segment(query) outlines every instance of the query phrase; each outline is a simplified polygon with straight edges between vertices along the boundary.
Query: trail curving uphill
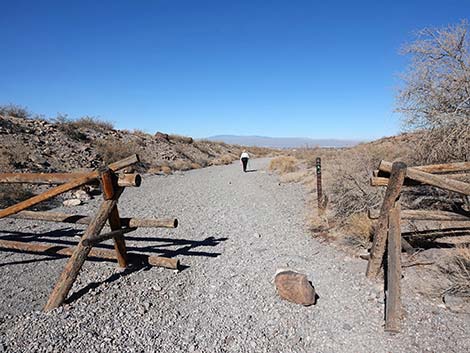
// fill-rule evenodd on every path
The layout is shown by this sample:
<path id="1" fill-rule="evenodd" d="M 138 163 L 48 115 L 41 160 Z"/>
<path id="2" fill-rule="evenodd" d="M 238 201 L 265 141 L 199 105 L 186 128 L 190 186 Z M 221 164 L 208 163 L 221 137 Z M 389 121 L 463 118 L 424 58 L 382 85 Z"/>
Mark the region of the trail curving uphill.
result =
<path id="1" fill-rule="evenodd" d="M 405 296 L 406 319 L 402 335 L 393 336 L 383 332 L 383 304 L 380 286 L 364 277 L 366 262 L 351 257 L 311 237 L 305 227 L 307 195 L 300 184 L 279 184 L 277 178 L 267 172 L 268 159 L 251 160 L 249 168 L 256 171 L 243 174 L 239 164 L 207 168 L 165 177 L 153 176 L 145 178 L 140 188 L 126 190 L 119 205 L 122 215 L 139 217 L 174 216 L 181 220 L 177 230 L 139 230 L 129 235 L 128 246 L 152 254 L 178 257 L 187 268 L 179 273 L 158 268 L 121 271 L 109 263 L 87 261 L 74 287 L 71 303 L 49 313 L 40 312 L 66 260 L 34 255 L 0 252 L 0 351 L 15 352 L 424 352 L 461 352 L 470 350 L 469 325 L 468 317 L 449 312 L 416 295 Z M 280 300 L 273 285 L 273 276 L 278 268 L 291 268 L 306 273 L 314 284 L 320 298 L 315 306 L 304 307 Z M 33 241 L 50 240 L 60 243 L 77 242 L 73 237 L 81 227 L 4 219 L 0 223 L 0 237 L 25 236 Z M 77 208 L 73 212 L 90 213 L 98 206 L 98 199 Z"/>

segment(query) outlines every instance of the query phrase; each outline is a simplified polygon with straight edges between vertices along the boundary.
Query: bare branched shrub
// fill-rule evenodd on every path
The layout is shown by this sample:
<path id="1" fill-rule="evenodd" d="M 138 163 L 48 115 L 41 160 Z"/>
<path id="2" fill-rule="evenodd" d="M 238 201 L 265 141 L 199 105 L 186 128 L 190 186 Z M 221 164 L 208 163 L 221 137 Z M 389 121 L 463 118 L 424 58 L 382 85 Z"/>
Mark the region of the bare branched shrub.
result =
<path id="1" fill-rule="evenodd" d="M 451 283 L 451 286 L 445 292 L 459 296 L 470 297 L 470 248 L 468 247 L 457 248 L 455 255 L 449 258 L 446 265 L 440 267 L 441 271 L 447 275 Z"/>
<path id="2" fill-rule="evenodd" d="M 88 139 L 87 135 L 80 131 L 76 125 L 75 125 L 73 120 L 69 119 L 66 115 L 59 114 L 56 118 L 53 119 L 53 122 L 56 124 L 57 128 L 70 138 L 76 141 L 87 141 Z"/>
<path id="3" fill-rule="evenodd" d="M 9 105 L 4 105 L 0 106 L 0 115 L 7 117 L 9 116 L 13 117 L 26 119 L 31 117 L 31 113 L 27 110 L 27 108 L 17 105 L 11 104 L 7 104 Z"/>
<path id="4" fill-rule="evenodd" d="M 114 125 L 111 122 L 103 120 L 97 117 L 91 116 L 83 116 L 73 121 L 73 125 L 78 128 L 86 128 L 91 130 L 100 131 L 108 131 L 114 129 Z"/>
<path id="5" fill-rule="evenodd" d="M 429 162 L 444 162 L 468 160 L 470 145 L 469 123 L 470 119 L 470 40 L 468 36 L 468 22 L 462 20 L 460 24 L 439 29 L 426 28 L 417 33 L 417 39 L 403 49 L 403 53 L 411 56 L 411 63 L 407 72 L 403 76 L 404 86 L 398 93 L 398 111 L 404 114 L 404 126 L 409 129 L 416 130 L 426 130 L 425 138 L 418 142 L 418 150 L 424 163 Z"/>
<path id="6" fill-rule="evenodd" d="M 125 142 L 118 140 L 99 140 L 95 142 L 96 150 L 103 160 L 104 164 L 109 164 L 134 154 L 142 155 L 142 148 L 136 143 L 132 141 Z"/>
<path id="7" fill-rule="evenodd" d="M 331 200 L 335 207 L 335 214 L 341 220 L 345 220 L 352 215 L 356 213 L 366 212 L 370 208 L 379 207 L 383 199 L 383 191 L 377 188 L 370 186 L 369 181 L 371 175 L 371 171 L 377 167 L 377 161 L 368 151 L 362 151 L 353 151 L 350 153 L 345 153 L 342 160 L 337 160 L 335 166 L 333 182 L 329 188 L 331 196 Z"/>
<path id="8" fill-rule="evenodd" d="M 294 157 L 290 156 L 282 156 L 274 158 L 270 161 L 269 168 L 272 171 L 276 171 L 280 173 L 281 174 L 291 173 L 296 172 L 299 168 L 298 164 L 298 160 Z"/>

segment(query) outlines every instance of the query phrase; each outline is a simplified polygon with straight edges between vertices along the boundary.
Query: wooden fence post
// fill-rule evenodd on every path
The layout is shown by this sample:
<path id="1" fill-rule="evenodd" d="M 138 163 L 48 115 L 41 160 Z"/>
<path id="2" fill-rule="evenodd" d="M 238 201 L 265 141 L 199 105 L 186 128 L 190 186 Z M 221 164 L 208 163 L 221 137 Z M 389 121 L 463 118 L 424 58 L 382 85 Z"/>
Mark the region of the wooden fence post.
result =
<path id="1" fill-rule="evenodd" d="M 401 162 L 395 162 L 392 167 L 389 184 L 388 185 L 385 196 L 380 212 L 379 218 L 376 225 L 374 237 L 367 268 L 366 277 L 373 278 L 379 274 L 384 254 L 387 235 L 389 213 L 396 201 L 400 193 L 405 177 L 407 167 L 405 163 Z"/>
<path id="2" fill-rule="evenodd" d="M 121 194 L 124 189 L 120 188 L 118 190 L 117 183 L 116 184 L 117 178 L 116 176 L 109 168 L 101 173 L 101 181 L 103 192 L 103 196 L 105 200 L 111 200 L 115 195 L 117 193 Z M 119 233 L 114 239 L 114 246 L 119 266 L 123 268 L 127 267 L 128 264 L 127 253 L 124 235 Z M 118 209 L 116 204 L 111 210 L 109 214 L 108 220 L 110 227 L 112 231 L 119 230 L 122 228 Z"/>
<path id="3" fill-rule="evenodd" d="M 79 272 L 92 248 L 91 246 L 84 246 L 82 242 L 89 237 L 93 237 L 100 233 L 108 218 L 112 209 L 116 206 L 120 194 L 118 191 L 111 200 L 107 200 L 102 203 L 96 215 L 92 220 L 86 230 L 83 236 L 66 265 L 49 297 L 48 301 L 44 309 L 46 311 L 56 308 L 64 302 L 71 288 L 77 277 Z"/>
<path id="4" fill-rule="evenodd" d="M 401 235 L 400 212 L 400 205 L 398 201 L 389 214 L 388 250 L 387 271 L 387 291 L 386 298 L 385 331 L 390 332 L 400 332 L 400 323 L 402 314 L 401 297 Z"/>

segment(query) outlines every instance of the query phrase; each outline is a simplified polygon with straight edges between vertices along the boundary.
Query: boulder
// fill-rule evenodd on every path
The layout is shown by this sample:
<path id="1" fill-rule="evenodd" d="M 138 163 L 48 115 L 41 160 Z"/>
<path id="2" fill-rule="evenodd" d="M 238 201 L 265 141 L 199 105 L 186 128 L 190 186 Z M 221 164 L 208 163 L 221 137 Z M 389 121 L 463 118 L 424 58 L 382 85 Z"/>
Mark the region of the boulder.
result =
<path id="1" fill-rule="evenodd" d="M 169 141 L 169 135 L 161 132 L 157 132 L 155 135 L 155 138 L 159 140 L 168 141 Z"/>
<path id="2" fill-rule="evenodd" d="M 291 302 L 307 306 L 315 304 L 316 300 L 316 295 L 315 290 L 312 284 L 308 279 L 306 275 L 290 270 L 282 270 L 275 275 L 275 284 L 280 297 Z"/>
<path id="3" fill-rule="evenodd" d="M 86 191 L 82 190 L 78 190 L 73 193 L 74 198 L 75 198 L 81 201 L 87 201 L 91 199 L 92 198 Z"/>

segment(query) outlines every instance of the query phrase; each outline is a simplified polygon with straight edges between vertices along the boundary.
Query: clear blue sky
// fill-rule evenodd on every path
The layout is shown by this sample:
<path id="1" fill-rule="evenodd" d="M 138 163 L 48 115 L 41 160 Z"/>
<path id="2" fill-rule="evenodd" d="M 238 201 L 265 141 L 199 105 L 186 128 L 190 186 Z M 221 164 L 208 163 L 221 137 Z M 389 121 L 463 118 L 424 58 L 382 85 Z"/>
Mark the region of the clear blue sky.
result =
<path id="1" fill-rule="evenodd" d="M 368 139 L 394 134 L 399 131 L 399 116 L 393 112 L 398 76 L 406 67 L 406 59 L 397 53 L 402 44 L 412 39 L 412 31 L 427 26 L 440 26 L 456 23 L 470 15 L 469 0 L 361 1 L 194 0 L 84 1 L 0 1 L 1 22 L 0 29 L 0 104 L 12 103 L 27 106 L 31 111 L 51 117 L 60 112 L 74 118 L 84 115 L 94 115 L 113 122 L 118 128 L 141 129 L 150 132 L 161 131 L 201 137 L 222 134 Z"/>

